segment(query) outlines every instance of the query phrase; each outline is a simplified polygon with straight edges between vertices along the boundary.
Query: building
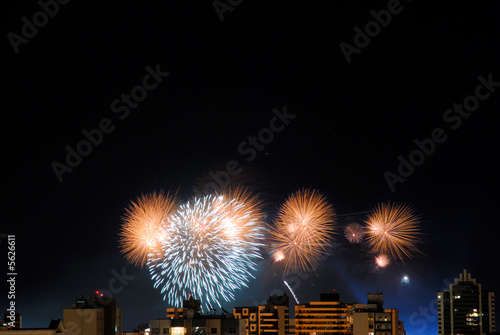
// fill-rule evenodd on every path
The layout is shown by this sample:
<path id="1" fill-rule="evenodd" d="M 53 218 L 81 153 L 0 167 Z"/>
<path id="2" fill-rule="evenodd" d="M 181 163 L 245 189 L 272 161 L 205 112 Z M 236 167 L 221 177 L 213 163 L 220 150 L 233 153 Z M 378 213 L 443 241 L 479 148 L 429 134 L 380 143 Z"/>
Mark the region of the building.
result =
<path id="1" fill-rule="evenodd" d="M 183 308 L 168 308 L 166 317 L 154 319 L 150 320 L 150 335 L 156 335 L 160 334 L 181 335 L 245 335 L 245 324 L 243 320 L 235 318 L 233 314 L 217 315 L 203 315 L 201 312 L 201 302 L 190 297 L 189 301 L 184 299 Z"/>
<path id="2" fill-rule="evenodd" d="M 320 301 L 313 301 L 306 304 L 301 304 L 295 305 L 295 334 L 300 335 L 318 335 L 334 333 L 343 334 L 349 334 L 351 331 L 351 326 L 347 320 L 349 306 L 339 301 L 339 293 L 324 293 L 320 295 Z"/>
<path id="3" fill-rule="evenodd" d="M 289 330 L 289 335 L 295 335 L 295 318 L 289 320 L 289 325 L 288 332 Z"/>
<path id="4" fill-rule="evenodd" d="M 11 314 L 10 312 L 4 314 L 4 317 L 0 325 L 0 329 L 2 330 L 13 329 L 18 329 L 22 328 L 22 316 L 18 313 L 13 313 Z"/>
<path id="5" fill-rule="evenodd" d="M 233 309 L 233 313 L 236 318 L 244 320 L 245 324 L 245 335 L 257 335 L 259 332 L 259 321 L 258 312 L 260 306 L 250 306 L 248 307 L 236 307 Z"/>
<path id="6" fill-rule="evenodd" d="M 277 335 L 289 335 L 289 298 L 286 294 L 279 296 L 275 295 L 270 297 L 265 305 L 245 307 L 234 307 L 233 312 L 234 316 L 245 321 L 245 335 L 260 335 L 264 334 Z"/>
<path id="7" fill-rule="evenodd" d="M 50 335 L 54 334 L 63 335 L 67 335 L 72 334 L 66 332 L 62 323 L 60 319 L 55 320 L 51 320 L 47 328 L 17 328 L 1 329 L 0 334 L 6 334 L 6 335 L 10 334 L 23 335 L 23 334 L 30 335 Z"/>
<path id="8" fill-rule="evenodd" d="M 131 331 L 124 331 L 123 330 L 122 335 L 149 335 L 150 333 L 150 329 L 149 324 L 139 324 L 138 326 Z"/>
<path id="9" fill-rule="evenodd" d="M 383 293 L 368 293 L 367 304 L 352 304 L 350 314 L 348 318 L 352 325 L 352 335 L 405 335 L 404 327 L 404 323 L 399 320 L 399 313 L 397 309 L 384 309 L 383 304 Z"/>
<path id="10" fill-rule="evenodd" d="M 63 312 L 64 325 L 67 330 L 71 332 L 75 332 L 81 335 L 122 335 L 122 312 L 121 308 L 116 307 L 116 298 L 108 298 L 96 291 L 96 296 L 76 299 L 76 302 L 71 309 L 64 309 Z"/>
<path id="11" fill-rule="evenodd" d="M 489 333 L 495 333 L 495 306 L 494 293 L 482 290 L 481 284 L 477 283 L 466 270 L 465 268 L 462 273 L 449 286 L 449 290 L 438 291 L 437 295 L 438 307 L 438 335 L 445 335 L 456 334 L 465 335 L 479 335 Z"/>

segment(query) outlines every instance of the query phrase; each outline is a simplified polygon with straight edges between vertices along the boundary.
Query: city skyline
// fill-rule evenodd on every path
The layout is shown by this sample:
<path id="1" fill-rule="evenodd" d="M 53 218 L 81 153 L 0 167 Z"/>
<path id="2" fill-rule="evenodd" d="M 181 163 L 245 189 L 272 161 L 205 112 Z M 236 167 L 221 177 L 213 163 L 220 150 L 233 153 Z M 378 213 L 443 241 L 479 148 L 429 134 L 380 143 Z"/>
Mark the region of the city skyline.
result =
<path id="1" fill-rule="evenodd" d="M 161 317 L 151 319 L 151 331 L 154 335 L 159 320 L 182 319 L 213 319 L 218 318 L 243 319 L 246 323 L 238 325 L 231 323 L 235 333 L 258 334 L 262 332 L 276 331 L 278 335 L 285 335 L 291 333 L 307 334 L 318 327 L 327 327 L 348 334 L 364 334 L 376 328 L 385 334 L 406 335 L 403 320 L 399 320 L 399 309 L 387 306 L 384 302 L 383 293 L 367 293 L 365 301 L 345 302 L 339 292 L 320 293 L 316 299 L 294 304 L 286 292 L 275 292 L 258 306 L 234 306 L 230 312 L 223 308 L 220 313 L 215 309 L 203 314 L 202 308 L 203 302 L 190 295 L 184 299 L 181 305 L 165 309 L 165 314 Z M 495 334 L 495 307 L 494 292 L 481 290 L 481 285 L 464 268 L 449 286 L 449 290 L 438 291 L 435 308 L 430 314 L 438 314 L 439 333 L 447 334 L 454 323 L 463 327 L 459 330 L 468 334 Z M 76 298 L 71 308 L 64 308 L 64 319 L 51 319 L 49 329 L 65 329 L 71 333 L 82 327 L 100 329 L 108 334 L 134 331 L 130 329 L 122 330 L 122 310 L 118 305 L 115 298 L 108 297 L 100 291 L 95 291 L 93 296 Z M 484 321 L 477 321 L 478 318 L 467 318 L 469 326 L 465 326 L 465 315 L 468 311 Z M 11 323 L 7 312 L 4 316 L 4 322 Z M 147 326 L 148 322 L 136 325 L 134 329 Z M 16 314 L 16 329 L 22 322 Z M 340 322 L 323 322 L 332 318 Z M 82 315 L 95 315 L 92 317 L 82 319 Z M 295 313 L 290 317 L 290 305 Z M 451 312 L 449 303 L 455 309 L 455 313 Z M 473 327 L 481 325 L 482 332 Z M 191 322 L 186 329 L 190 332 Z M 20 327 L 26 330 L 35 328 Z M 322 316 L 318 321 L 316 314 Z M 474 299 L 475 294 L 481 298 Z M 90 311 L 78 312 L 82 309 Z M 48 329 L 44 327 L 36 327 L 40 329 Z M 170 321 L 165 326 L 170 327 Z"/>
<path id="2" fill-rule="evenodd" d="M 242 185 L 263 201 L 263 225 L 275 226 L 282 206 L 297 190 L 310 189 L 322 193 L 335 212 L 336 222 L 326 257 L 321 257 L 315 270 L 283 276 L 266 247 L 248 275 L 248 287 L 234 290 L 234 299 L 222 300 L 221 307 L 258 305 L 274 292 L 285 292 L 292 297 L 286 282 L 301 303 L 323 292 L 340 292 L 344 300 L 364 302 L 367 292 L 383 292 L 386 304 L 398 309 L 408 334 L 437 335 L 436 292 L 446 289 L 464 268 L 488 290 L 499 292 L 500 288 L 491 260 L 498 259 L 496 213 L 499 162 L 495 159 L 498 144 L 495 112 L 500 106 L 500 36 L 498 26 L 499 3 L 444 2 L 388 0 L 366 3 L 276 3 L 216 0 L 202 4 L 182 3 L 133 4 L 44 0 L 27 3 L 7 1 L 3 29 L 6 60 L 5 131 L 1 134 L 4 162 L 4 206 L 6 214 L 0 229 L 1 270 L 0 305 L 5 311 L 13 300 L 25 327 L 45 327 L 50 319 L 59 318 L 75 297 L 92 295 L 96 289 L 113 295 L 123 310 L 123 330 L 163 314 L 169 304 L 151 278 L 150 269 L 129 264 L 120 247 L 120 233 L 128 205 L 142 195 L 162 191 L 178 195 L 181 204 L 229 178 L 237 185 Z M 376 263 L 373 248 L 347 241 L 344 229 L 352 222 L 367 226 L 367 214 L 381 203 L 407 204 L 420 216 L 421 242 L 410 257 L 389 257 Z M 15 261 L 9 260 L 8 246 L 15 249 Z"/>
<path id="3" fill-rule="evenodd" d="M 277 306 L 286 306 L 287 311 L 289 307 L 293 313 L 290 313 L 290 319 L 295 319 L 296 309 L 302 310 L 312 302 L 320 307 L 321 301 L 340 301 L 340 304 L 352 306 L 355 308 L 368 308 L 368 312 L 373 308 L 371 304 L 378 304 L 377 299 L 380 299 L 380 306 L 372 311 L 393 311 L 393 308 L 399 311 L 399 306 L 391 306 L 391 309 L 384 308 L 381 306 L 387 306 L 382 298 L 383 292 L 366 292 L 365 296 L 365 300 L 361 299 L 348 300 L 344 300 L 340 292 L 339 292 L 334 289 L 330 292 L 324 292 L 318 293 L 316 298 L 304 301 L 304 299 L 301 303 L 295 302 L 291 298 L 296 296 L 291 288 L 287 285 L 288 291 L 272 290 L 270 295 L 267 299 L 267 301 L 257 301 L 254 297 L 252 304 L 248 304 L 244 306 L 232 306 L 228 303 L 227 310 L 223 307 L 219 309 L 215 309 L 203 312 L 200 304 L 198 307 L 200 310 L 201 315 L 222 315 L 235 313 L 236 318 L 241 318 L 242 309 L 253 307 L 250 305 L 260 305 L 269 306 L 269 304 Z M 419 313 L 413 313 L 407 321 L 410 327 L 416 324 L 426 327 L 433 324 L 434 319 L 449 322 L 449 319 L 443 319 L 437 314 L 443 310 L 442 299 L 450 299 L 450 293 L 445 297 L 442 292 L 452 292 L 443 289 L 437 291 L 437 298 L 431 301 L 428 306 L 420 306 Z M 75 303 L 72 308 L 89 308 L 92 306 L 104 306 L 105 309 L 109 307 L 120 309 L 120 323 L 122 322 L 121 318 L 122 308 L 113 296 L 114 290 L 109 291 L 105 289 L 103 290 L 95 290 L 92 295 L 86 296 L 82 294 L 81 298 L 74 299 Z M 184 307 L 191 308 L 190 305 L 186 306 L 186 301 L 202 301 L 191 295 L 185 297 L 183 305 L 169 305 L 162 311 L 158 311 L 158 314 L 165 313 L 163 316 L 158 315 L 157 318 L 175 318 L 182 317 L 182 311 L 179 316 L 175 311 Z M 450 287 L 448 288 L 454 287 L 465 279 L 468 280 L 472 283 L 476 284 L 476 279 L 471 279 L 471 274 L 467 272 L 467 269 L 463 269 L 463 271 L 455 278 L 450 282 L 447 280 L 443 283 Z M 51 325 L 55 323 L 53 322 L 59 320 L 65 323 L 67 322 L 74 324 L 74 317 L 64 321 L 66 317 L 60 318 L 59 319 L 56 314 L 50 321 Z M 486 305 L 493 303 L 492 307 L 494 312 L 494 292 L 490 290 L 486 290 L 486 297 L 492 296 L 493 302 L 489 301 L 485 302 Z M 136 324 L 130 329 L 125 328 L 121 331 L 130 331 L 140 325 L 148 324 L 147 320 Z M 304 272 L 297 272 L 293 274 L 288 274 L 297 279 L 297 275 L 303 277 L 308 273 Z M 409 284 L 409 278 L 406 274 L 401 280 L 401 283 L 405 284 Z M 4 323 L 11 323 L 15 321 L 9 321 L 8 310 L 4 317 Z M 28 327 L 24 326 L 21 328 L 39 328 L 44 329 L 43 323 L 34 327 Z M 66 315 L 66 310 L 71 311 L 70 305 L 64 306 L 64 315 Z M 115 279 L 124 279 L 118 273 L 114 273 Z M 128 325 L 133 324 L 132 320 L 128 320 Z M 286 298 L 287 305 L 285 305 L 283 299 Z M 16 323 L 19 323 L 19 319 L 15 319 Z M 333 295 L 337 298 L 330 299 Z M 67 329 L 73 329 L 74 325 Z M 110 295 L 105 294 L 110 291 Z M 487 318 L 490 318 L 489 314 L 487 314 Z M 89 306 L 82 307 L 87 304 Z M 336 307 L 333 309 L 337 309 L 340 307 Z M 495 327 L 493 322 L 493 330 Z M 481 287 L 480 283 L 477 284 Z"/>

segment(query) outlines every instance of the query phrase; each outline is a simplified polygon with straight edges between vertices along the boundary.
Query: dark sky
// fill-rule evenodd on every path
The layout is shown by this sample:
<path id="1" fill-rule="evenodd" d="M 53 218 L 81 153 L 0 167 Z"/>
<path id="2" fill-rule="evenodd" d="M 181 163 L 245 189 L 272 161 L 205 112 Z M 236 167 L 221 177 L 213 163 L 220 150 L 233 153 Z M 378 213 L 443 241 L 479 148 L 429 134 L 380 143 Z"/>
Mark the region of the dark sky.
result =
<path id="1" fill-rule="evenodd" d="M 324 192 L 339 214 L 363 212 L 382 201 L 409 203 L 422 215 L 423 254 L 411 261 L 377 270 L 365 249 L 347 245 L 339 234 L 333 253 L 316 272 L 288 277 L 301 302 L 318 299 L 321 292 L 340 291 L 342 300 L 364 302 L 367 292 L 384 291 L 387 308 L 399 308 L 409 334 L 437 334 L 437 324 L 432 305 L 438 291 L 467 267 L 486 289 L 500 291 L 497 273 L 498 244 L 498 121 L 496 116 L 500 106 L 500 3 L 493 1 L 402 1 L 343 2 L 285 2 L 243 1 L 219 16 L 212 2 L 71 2 L 59 5 L 58 11 L 44 23 L 42 14 L 35 15 L 41 23 L 37 33 L 24 29 L 31 37 L 21 41 L 23 26 L 41 9 L 40 3 L 10 1 L 4 5 L 2 22 L 4 66 L 3 128 L 2 137 L 4 218 L 0 232 L 16 235 L 16 306 L 26 327 L 46 327 L 52 318 L 62 318 L 62 309 L 71 307 L 75 298 L 109 286 L 116 272 L 135 277 L 113 293 L 123 310 L 125 330 L 164 313 L 166 306 L 145 270 L 128 265 L 118 250 L 118 233 L 125 206 L 143 192 L 178 189 L 182 198 L 190 198 L 196 179 L 207 180 L 207 171 L 234 159 L 244 166 L 243 176 L 252 181 L 269 208 L 269 223 L 285 196 L 302 187 L 312 187 Z M 236 301 L 225 304 L 226 308 L 259 303 L 276 290 L 286 290 L 279 275 L 264 257 L 247 290 L 236 291 Z M 435 128 L 443 129 L 443 140 L 392 193 L 384 175 L 388 171 L 398 174 L 399 155 L 406 159 L 417 147 L 414 140 L 430 139 Z M 95 129 L 108 118 L 112 129 L 70 173 L 63 173 L 61 183 L 51 165 L 54 161 L 65 164 L 67 146 L 74 148 L 85 138 L 81 131 Z M 249 162 L 250 155 L 238 152 L 239 145 L 269 125 L 274 109 L 284 109 L 296 116 Z M 143 83 L 148 67 L 170 73 L 126 115 L 121 101 L 112 108 L 113 102 Z M 347 59 L 340 46 L 343 41 L 355 48 L 356 27 L 364 31 L 367 23 L 388 6 L 395 13 L 367 42 Z M 6 278 L 6 240 L 1 239 L 2 276 Z M 461 115 L 447 110 L 465 102 L 471 111 Z M 7 286 L 2 279 L 1 308 L 7 306 Z M 350 219 L 363 221 L 363 215 L 339 219 L 340 228 Z M 402 285 L 399 278 L 408 273 L 411 283 Z M 493 81 L 489 86 L 476 90 L 481 81 Z"/>

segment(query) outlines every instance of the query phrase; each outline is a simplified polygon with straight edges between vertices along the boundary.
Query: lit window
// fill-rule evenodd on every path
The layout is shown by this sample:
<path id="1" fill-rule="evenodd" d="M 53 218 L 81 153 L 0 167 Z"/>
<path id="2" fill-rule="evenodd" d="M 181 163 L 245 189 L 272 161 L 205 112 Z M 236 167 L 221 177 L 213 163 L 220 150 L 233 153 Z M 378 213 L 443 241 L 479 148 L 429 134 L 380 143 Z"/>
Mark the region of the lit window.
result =
<path id="1" fill-rule="evenodd" d="M 186 333 L 186 328 L 182 327 L 172 327 L 171 330 L 171 334 L 174 335 L 185 335 Z"/>

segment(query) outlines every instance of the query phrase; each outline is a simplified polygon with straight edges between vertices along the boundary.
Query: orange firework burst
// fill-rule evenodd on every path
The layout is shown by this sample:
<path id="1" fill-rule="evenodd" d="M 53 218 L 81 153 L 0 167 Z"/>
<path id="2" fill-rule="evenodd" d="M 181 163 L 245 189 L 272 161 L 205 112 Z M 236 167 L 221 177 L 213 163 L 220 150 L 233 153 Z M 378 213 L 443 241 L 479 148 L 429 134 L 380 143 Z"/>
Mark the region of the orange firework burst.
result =
<path id="1" fill-rule="evenodd" d="M 398 258 L 403 261 L 405 257 L 411 258 L 414 252 L 418 252 L 417 245 L 420 241 L 420 236 L 419 219 L 409 206 L 388 203 L 376 206 L 368 216 L 366 233 L 368 234 L 368 241 L 369 245 L 375 253 L 389 254 L 394 258 Z"/>
<path id="2" fill-rule="evenodd" d="M 275 222 L 275 226 L 270 228 L 271 244 L 273 248 L 273 258 L 277 265 L 281 267 L 284 271 L 301 269 L 303 271 L 316 267 L 319 263 L 320 257 L 327 253 L 327 249 L 331 242 L 335 214 L 332 207 L 327 201 L 324 195 L 315 190 L 299 190 L 290 196 L 281 207 Z"/>
<path id="3" fill-rule="evenodd" d="M 164 228 L 167 223 L 167 219 L 177 208 L 179 204 L 178 201 L 174 195 L 153 192 L 153 193 L 141 196 L 135 201 L 131 202 L 126 211 L 120 233 L 120 246 L 122 251 L 130 263 L 141 267 L 145 265 L 148 259 L 148 255 L 157 255 L 161 253 L 161 246 L 162 234 L 164 234 Z"/>

